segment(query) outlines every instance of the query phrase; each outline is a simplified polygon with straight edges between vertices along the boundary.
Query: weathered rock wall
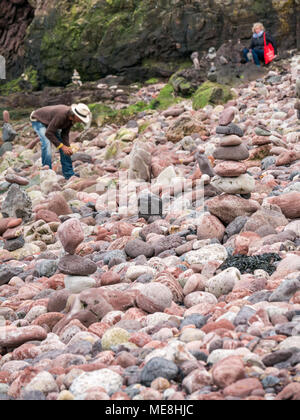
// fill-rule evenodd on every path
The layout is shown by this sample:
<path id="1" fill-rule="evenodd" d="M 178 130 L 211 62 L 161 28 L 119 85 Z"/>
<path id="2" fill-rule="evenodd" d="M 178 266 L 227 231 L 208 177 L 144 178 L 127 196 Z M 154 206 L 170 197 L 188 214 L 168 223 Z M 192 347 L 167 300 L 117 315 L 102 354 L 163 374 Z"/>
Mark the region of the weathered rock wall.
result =
<path id="1" fill-rule="evenodd" d="M 8 50 L 6 54 L 14 77 L 22 67 L 32 66 L 37 69 L 42 83 L 57 84 L 69 83 L 74 67 L 80 72 L 83 80 L 94 80 L 109 73 L 125 72 L 133 79 L 139 79 L 159 73 L 167 75 L 174 70 L 173 63 L 189 61 L 189 55 L 194 51 L 204 52 L 211 46 L 219 47 L 226 40 L 239 38 L 247 43 L 251 36 L 251 29 L 254 22 L 262 21 L 266 27 L 276 38 L 281 48 L 293 48 L 300 45 L 300 0 L 102 0 L 2 0 L 8 8 L 19 11 L 11 15 L 8 27 L 1 30 L 0 25 L 0 33 L 10 33 L 10 42 L 6 43 Z M 14 54 L 13 38 L 18 40 L 18 55 Z M 22 28 L 15 35 L 13 29 L 21 18 L 22 23 L 17 24 Z M 25 43 L 23 33 L 27 26 L 27 37 Z M 33 7 L 36 11 L 32 21 Z"/>
<path id="2" fill-rule="evenodd" d="M 29 4 L 27 0 L 1 0 L 0 9 L 0 55 L 4 56 L 7 62 L 7 73 L 10 75 L 14 75 L 22 73 L 24 65 L 24 58 L 25 54 L 24 45 L 24 41 L 28 26 L 32 21 L 34 17 L 34 8 Z"/>

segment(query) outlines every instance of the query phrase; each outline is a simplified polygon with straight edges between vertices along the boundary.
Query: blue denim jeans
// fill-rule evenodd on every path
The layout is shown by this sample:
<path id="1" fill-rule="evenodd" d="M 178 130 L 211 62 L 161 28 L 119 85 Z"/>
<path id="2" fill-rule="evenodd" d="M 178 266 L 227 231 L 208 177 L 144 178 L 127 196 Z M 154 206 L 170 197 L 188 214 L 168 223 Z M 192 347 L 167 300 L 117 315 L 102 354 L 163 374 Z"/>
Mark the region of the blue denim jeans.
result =
<path id="1" fill-rule="evenodd" d="M 264 62 L 264 51 L 263 49 L 254 48 L 252 51 L 253 59 L 256 65 L 259 66 L 261 62 Z M 249 53 L 249 49 L 245 48 L 243 51 L 243 56 L 247 62 L 249 61 L 247 55 Z"/>
<path id="2" fill-rule="evenodd" d="M 52 169 L 52 150 L 51 146 L 52 144 L 46 136 L 46 131 L 47 127 L 40 122 L 32 122 L 32 126 L 35 131 L 39 137 L 41 143 L 42 151 L 42 166 L 49 166 L 50 169 Z M 60 148 L 60 156 L 62 168 L 63 176 L 68 179 L 75 175 L 73 168 L 73 164 L 70 156 L 65 155 Z M 57 132 L 56 137 L 62 142 L 59 132 Z"/>

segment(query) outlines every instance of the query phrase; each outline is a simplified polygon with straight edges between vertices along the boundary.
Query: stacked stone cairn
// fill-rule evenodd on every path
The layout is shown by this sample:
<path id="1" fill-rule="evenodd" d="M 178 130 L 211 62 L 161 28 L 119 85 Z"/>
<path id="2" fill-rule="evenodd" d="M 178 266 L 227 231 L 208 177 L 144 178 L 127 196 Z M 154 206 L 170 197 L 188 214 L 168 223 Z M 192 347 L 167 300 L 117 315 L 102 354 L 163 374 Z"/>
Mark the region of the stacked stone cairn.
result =
<path id="1" fill-rule="evenodd" d="M 58 237 L 64 248 L 66 255 L 61 258 L 58 264 L 58 269 L 61 273 L 69 275 L 65 279 L 65 287 L 73 293 L 79 293 L 87 288 L 95 287 L 96 283 L 95 279 L 88 277 L 97 271 L 97 265 L 91 260 L 75 254 L 76 250 L 83 241 L 85 237 L 83 228 L 81 222 L 76 219 L 69 219 L 60 226 L 58 230 Z"/>
<path id="2" fill-rule="evenodd" d="M 238 194 L 246 197 L 247 199 L 255 187 L 255 181 L 253 177 L 247 173 L 247 168 L 243 161 L 249 158 L 249 152 L 242 139 L 244 134 L 242 129 L 233 122 L 235 115 L 235 110 L 233 107 L 229 107 L 222 112 L 219 119 L 219 125 L 216 130 L 216 133 L 220 135 L 219 144 L 213 154 L 214 159 L 217 161 L 214 169 L 216 176 L 211 180 L 211 184 L 220 191 L 232 195 Z"/>
<path id="3" fill-rule="evenodd" d="M 81 78 L 77 70 L 75 68 L 72 78 L 72 83 L 76 86 L 82 86 L 82 83 Z"/>

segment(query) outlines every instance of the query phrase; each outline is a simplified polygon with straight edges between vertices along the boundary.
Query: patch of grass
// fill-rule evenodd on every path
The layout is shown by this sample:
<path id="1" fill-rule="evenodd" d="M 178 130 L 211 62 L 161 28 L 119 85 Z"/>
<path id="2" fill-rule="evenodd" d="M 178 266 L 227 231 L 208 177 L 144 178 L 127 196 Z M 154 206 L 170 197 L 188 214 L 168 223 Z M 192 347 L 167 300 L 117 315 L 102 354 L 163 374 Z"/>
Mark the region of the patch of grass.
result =
<path id="1" fill-rule="evenodd" d="M 144 83 L 147 85 L 151 85 L 159 83 L 159 79 L 155 78 L 152 78 L 148 80 Z"/>
<path id="2" fill-rule="evenodd" d="M 22 92 L 24 89 L 23 85 L 22 87 L 22 82 L 24 83 L 23 79 L 20 76 L 19 78 L 6 82 L 0 82 L 0 94 L 4 96 L 7 96 L 14 93 Z M 26 78 L 26 81 L 28 85 L 28 90 L 33 91 L 38 89 L 39 88 L 39 84 L 38 80 L 37 71 L 35 70 L 31 67 L 27 68 L 24 73 Z"/>
<path id="3" fill-rule="evenodd" d="M 184 99 L 180 97 L 176 97 L 174 89 L 172 85 L 168 84 L 160 91 L 160 93 L 157 98 L 151 101 L 150 106 L 151 109 L 158 109 L 163 110 L 167 109 L 173 105 L 179 103 Z"/>
<path id="4" fill-rule="evenodd" d="M 203 108 L 208 104 L 215 105 L 224 104 L 230 100 L 233 99 L 233 95 L 229 86 L 222 85 L 220 84 L 207 81 L 201 85 L 193 96 L 193 108 L 196 110 Z"/>
<path id="5" fill-rule="evenodd" d="M 109 106 L 100 103 L 90 104 L 89 107 L 92 113 L 93 117 L 93 122 L 100 126 L 107 124 L 114 123 L 120 125 L 125 124 L 136 115 L 144 111 L 149 110 L 149 104 L 141 101 L 135 104 L 129 106 L 121 110 L 115 110 Z"/>

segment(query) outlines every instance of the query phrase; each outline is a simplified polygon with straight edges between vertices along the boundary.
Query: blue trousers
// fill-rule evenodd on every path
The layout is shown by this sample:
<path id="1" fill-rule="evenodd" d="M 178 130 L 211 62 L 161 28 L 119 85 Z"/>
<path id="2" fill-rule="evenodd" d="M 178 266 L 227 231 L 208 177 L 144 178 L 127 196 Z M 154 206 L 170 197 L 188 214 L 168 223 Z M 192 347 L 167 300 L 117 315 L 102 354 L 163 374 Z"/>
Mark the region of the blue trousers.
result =
<path id="1" fill-rule="evenodd" d="M 263 62 L 264 62 L 264 50 L 262 49 L 254 48 L 256 49 L 252 49 L 252 53 L 254 61 L 257 66 L 260 66 L 260 63 Z M 249 61 L 247 55 L 249 53 L 249 49 L 245 48 L 243 51 L 243 56 L 247 63 Z"/>
<path id="2" fill-rule="evenodd" d="M 42 151 L 42 166 L 49 166 L 50 169 L 52 169 L 52 151 L 51 144 L 50 140 L 46 137 L 46 133 L 47 127 L 40 122 L 32 122 L 32 126 L 35 131 L 39 137 L 41 143 Z M 65 155 L 60 148 L 60 156 L 62 168 L 63 175 L 67 180 L 75 175 L 73 168 L 73 164 L 70 156 Z M 56 137 L 62 142 L 59 132 L 57 132 Z"/>

